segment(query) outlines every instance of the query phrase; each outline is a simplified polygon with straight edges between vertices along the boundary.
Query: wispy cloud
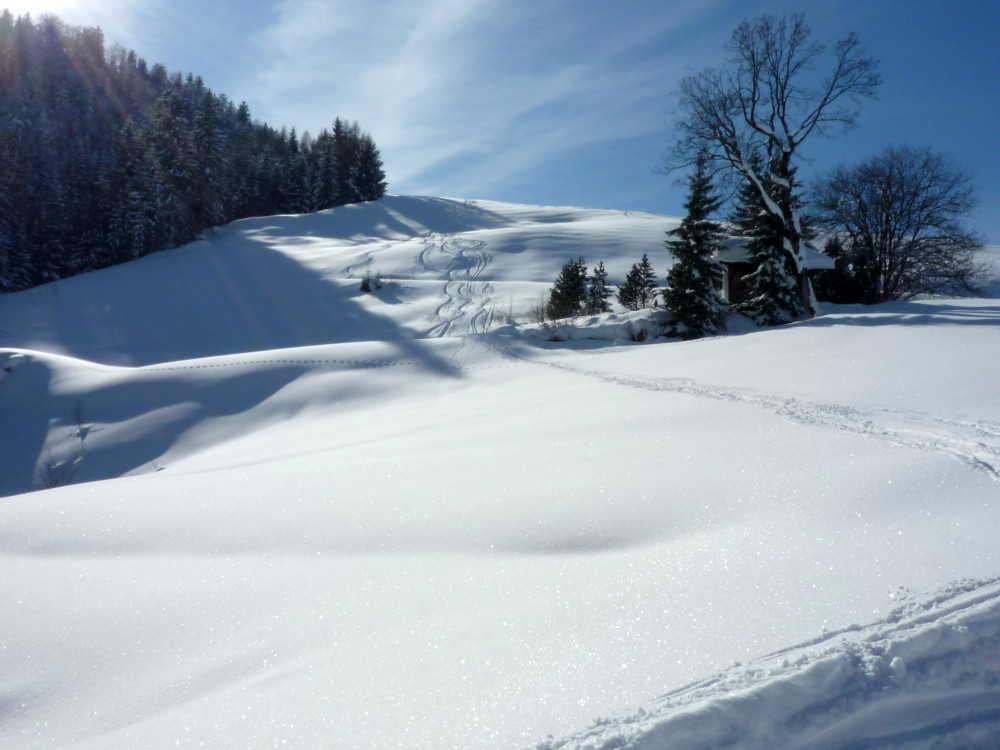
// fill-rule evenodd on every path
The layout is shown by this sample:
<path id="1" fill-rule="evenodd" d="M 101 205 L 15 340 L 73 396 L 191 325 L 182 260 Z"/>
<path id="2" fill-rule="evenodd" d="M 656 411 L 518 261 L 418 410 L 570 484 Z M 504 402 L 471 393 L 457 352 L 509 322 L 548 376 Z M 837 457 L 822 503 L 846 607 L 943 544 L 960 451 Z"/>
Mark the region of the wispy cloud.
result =
<path id="1" fill-rule="evenodd" d="M 560 0 L 541 3 L 528 0 L 434 0 L 424 3 L 395 0 L 369 3 L 287 0 L 279 5 L 277 22 L 258 37 L 259 66 L 246 88 L 254 88 L 260 116 L 270 122 L 296 124 L 315 133 L 337 116 L 355 119 L 375 137 L 390 168 L 394 191 L 484 195 L 532 166 L 580 149 L 663 129 L 673 83 L 687 65 L 679 32 L 698 20 L 712 3 L 582 3 Z"/>

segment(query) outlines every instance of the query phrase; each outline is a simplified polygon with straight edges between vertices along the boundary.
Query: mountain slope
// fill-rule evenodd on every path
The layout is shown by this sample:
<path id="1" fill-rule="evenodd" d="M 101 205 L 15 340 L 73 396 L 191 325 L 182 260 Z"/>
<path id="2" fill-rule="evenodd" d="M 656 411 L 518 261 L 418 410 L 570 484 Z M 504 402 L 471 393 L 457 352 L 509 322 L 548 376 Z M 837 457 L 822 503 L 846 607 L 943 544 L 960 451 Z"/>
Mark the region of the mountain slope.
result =
<path id="1" fill-rule="evenodd" d="M 75 484 L 0 499 L 0 746 L 18 748 L 335 746 L 437 748 L 599 747 L 796 746 L 875 747 L 988 746 L 997 724 L 983 705 L 995 690 L 999 510 L 1000 407 L 995 388 L 1000 301 L 942 300 L 840 310 L 801 324 L 701 341 L 645 344 L 527 340 L 507 326 L 483 334 L 493 308 L 526 309 L 570 256 L 605 261 L 614 278 L 647 250 L 653 257 L 673 219 L 643 215 L 392 196 L 378 203 L 313 215 L 240 221 L 190 248 L 1 299 L 0 474 L 7 495 L 72 471 Z M 357 293 L 360 271 L 370 265 L 392 282 L 374 296 Z M 931 680 L 919 679 L 959 646 L 970 649 Z M 888 734 L 876 725 L 889 706 L 898 720 Z"/>
<path id="2" fill-rule="evenodd" d="M 0 298 L 0 342 L 7 346 L 56 352 L 104 363 L 130 366 L 232 353 L 355 341 L 394 341 L 486 330 L 496 309 L 522 314 L 548 287 L 563 263 L 582 254 L 595 261 L 606 258 L 612 278 L 620 277 L 643 252 L 662 247 L 664 234 L 677 221 L 649 214 L 561 208 L 528 207 L 482 201 L 390 196 L 379 201 L 351 205 L 307 215 L 246 219 L 216 230 L 203 241 L 177 250 L 158 253 L 126 265 Z M 366 269 L 393 282 L 378 295 L 362 295 L 357 287 Z"/>

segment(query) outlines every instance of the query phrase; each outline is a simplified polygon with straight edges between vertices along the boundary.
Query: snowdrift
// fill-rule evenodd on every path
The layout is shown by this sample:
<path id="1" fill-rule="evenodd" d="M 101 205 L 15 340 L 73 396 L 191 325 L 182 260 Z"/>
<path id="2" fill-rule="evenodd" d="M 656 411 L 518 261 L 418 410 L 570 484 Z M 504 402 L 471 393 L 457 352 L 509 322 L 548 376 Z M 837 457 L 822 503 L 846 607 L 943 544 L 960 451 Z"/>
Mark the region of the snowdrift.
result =
<path id="1" fill-rule="evenodd" d="M 835 308 L 810 322 L 689 342 L 654 340 L 655 316 L 617 313 L 567 325 L 563 336 L 506 321 L 524 317 L 567 259 L 603 260 L 615 281 L 645 252 L 665 271 L 663 235 L 677 220 L 647 214 L 394 196 L 319 214 L 238 221 L 190 247 L 0 299 L 0 746 L 14 748 L 298 747 L 529 748 L 995 747 L 999 741 L 1000 405 L 995 376 L 1000 345 L 1000 301 L 991 298 Z M 371 296 L 357 288 L 366 270 L 387 281 Z M 647 325 L 646 344 L 628 340 Z"/>

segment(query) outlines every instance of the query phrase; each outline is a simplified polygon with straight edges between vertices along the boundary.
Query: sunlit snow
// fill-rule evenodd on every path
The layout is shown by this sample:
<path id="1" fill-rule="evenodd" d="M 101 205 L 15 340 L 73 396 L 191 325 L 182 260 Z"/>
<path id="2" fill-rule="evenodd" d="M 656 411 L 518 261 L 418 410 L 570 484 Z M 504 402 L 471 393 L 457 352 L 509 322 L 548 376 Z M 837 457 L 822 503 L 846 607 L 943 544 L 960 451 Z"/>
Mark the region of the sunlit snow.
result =
<path id="1" fill-rule="evenodd" d="M 764 331 L 736 323 L 730 335 L 695 342 L 629 341 L 629 332 L 654 329 L 655 315 L 615 313 L 554 328 L 527 324 L 528 314 L 568 259 L 603 260 L 614 283 L 646 252 L 665 274 L 664 235 L 678 220 L 648 214 L 389 195 L 376 203 L 233 223 L 190 246 L 0 299 L 0 732 L 0 748 L 332 747 L 425 749 L 556 748 L 994 747 L 1000 740 L 1000 393 L 1000 299 L 923 300 L 870 307 L 828 307 L 814 320 Z M 358 291 L 366 270 L 385 282 L 371 295 Z"/>

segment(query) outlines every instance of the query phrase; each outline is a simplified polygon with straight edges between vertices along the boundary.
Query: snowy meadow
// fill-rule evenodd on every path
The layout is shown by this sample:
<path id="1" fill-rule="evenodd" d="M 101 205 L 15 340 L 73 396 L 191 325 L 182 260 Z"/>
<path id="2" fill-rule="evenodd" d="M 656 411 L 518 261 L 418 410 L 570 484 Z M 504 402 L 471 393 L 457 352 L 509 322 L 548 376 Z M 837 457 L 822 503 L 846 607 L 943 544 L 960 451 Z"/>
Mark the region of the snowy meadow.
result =
<path id="1" fill-rule="evenodd" d="M 1000 734 L 1000 271 L 988 298 L 915 300 L 872 306 L 826 306 L 815 319 L 767 330 L 734 322 L 728 335 L 688 342 L 629 339 L 639 329 L 655 331 L 656 313 L 609 313 L 556 328 L 525 322 L 565 261 L 605 262 L 613 282 L 647 251 L 661 275 L 670 263 L 662 241 L 678 220 L 650 214 L 388 195 L 319 213 L 243 220 L 218 229 L 193 245 L 0 298 L 0 746 L 5 748 L 334 747 L 429 749 L 927 748 L 996 747 Z M 366 272 L 383 283 L 369 295 L 358 288 Z"/>

